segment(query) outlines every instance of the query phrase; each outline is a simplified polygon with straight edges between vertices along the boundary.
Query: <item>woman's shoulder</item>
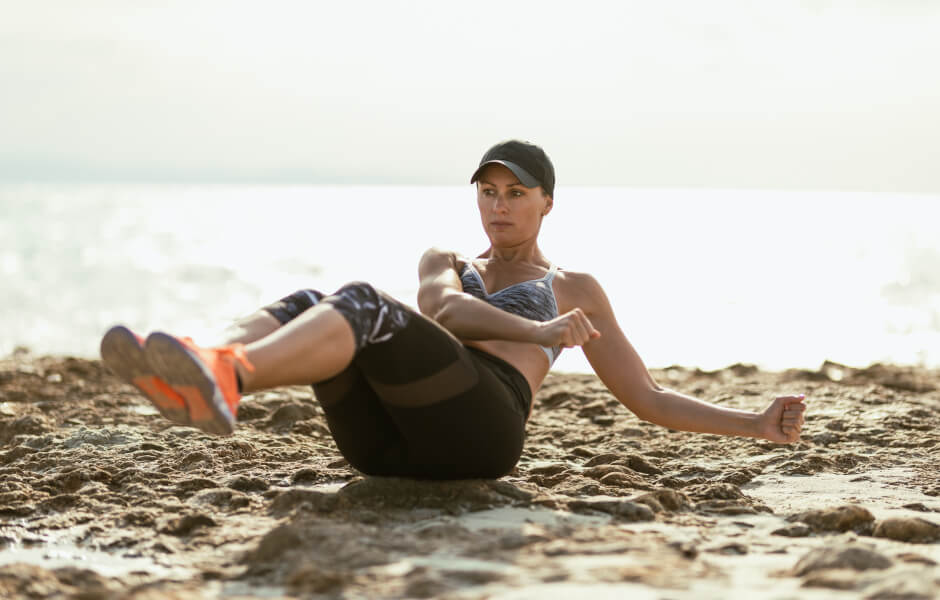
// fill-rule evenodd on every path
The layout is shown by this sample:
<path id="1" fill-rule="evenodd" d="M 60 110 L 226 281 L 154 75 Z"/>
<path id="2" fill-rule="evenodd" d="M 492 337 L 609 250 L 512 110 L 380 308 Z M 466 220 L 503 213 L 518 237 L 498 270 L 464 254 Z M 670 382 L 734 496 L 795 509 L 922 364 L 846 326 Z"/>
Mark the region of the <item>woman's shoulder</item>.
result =
<path id="1" fill-rule="evenodd" d="M 556 277 L 563 285 L 577 289 L 594 288 L 601 286 L 594 276 L 587 272 L 573 271 L 558 267 Z"/>
<path id="2" fill-rule="evenodd" d="M 437 264 L 436 265 L 448 264 L 459 271 L 472 260 L 458 252 L 438 247 L 431 247 L 424 252 L 420 260 L 419 265 Z"/>
<path id="3" fill-rule="evenodd" d="M 589 312 L 597 303 L 605 298 L 605 294 L 601 285 L 594 276 L 586 272 L 568 270 L 559 268 L 555 277 L 555 291 L 564 312 L 576 308 L 581 308 Z"/>

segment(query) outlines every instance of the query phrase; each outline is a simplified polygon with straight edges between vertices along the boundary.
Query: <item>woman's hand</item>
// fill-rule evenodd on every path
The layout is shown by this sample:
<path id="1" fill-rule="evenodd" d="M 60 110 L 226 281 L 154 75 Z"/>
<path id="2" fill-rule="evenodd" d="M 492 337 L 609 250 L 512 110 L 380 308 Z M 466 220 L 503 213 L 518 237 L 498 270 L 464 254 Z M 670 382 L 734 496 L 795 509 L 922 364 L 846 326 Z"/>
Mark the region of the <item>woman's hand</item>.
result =
<path id="1" fill-rule="evenodd" d="M 761 414 L 759 422 L 759 433 L 761 437 L 776 443 L 791 443 L 799 440 L 800 434 L 804 421 L 804 413 L 807 405 L 803 402 L 805 395 L 801 394 L 794 396 L 779 396 Z"/>
<path id="2" fill-rule="evenodd" d="M 539 323 L 536 330 L 534 342 L 544 347 L 559 346 L 569 348 L 582 345 L 593 339 L 600 337 L 600 332 L 596 330 L 584 312 L 578 307 L 551 320 Z"/>

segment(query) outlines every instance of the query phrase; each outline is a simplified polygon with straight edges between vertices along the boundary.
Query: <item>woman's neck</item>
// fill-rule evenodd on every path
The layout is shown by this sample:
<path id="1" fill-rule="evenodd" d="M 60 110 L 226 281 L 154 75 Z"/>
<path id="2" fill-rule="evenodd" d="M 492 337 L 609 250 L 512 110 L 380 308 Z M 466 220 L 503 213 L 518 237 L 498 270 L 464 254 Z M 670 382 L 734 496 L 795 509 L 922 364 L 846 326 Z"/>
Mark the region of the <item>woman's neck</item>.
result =
<path id="1" fill-rule="evenodd" d="M 546 262 L 544 257 L 536 243 L 533 241 L 530 243 L 526 243 L 511 247 L 495 247 L 491 245 L 480 257 L 496 262 L 515 263 L 526 262 L 540 264 Z"/>

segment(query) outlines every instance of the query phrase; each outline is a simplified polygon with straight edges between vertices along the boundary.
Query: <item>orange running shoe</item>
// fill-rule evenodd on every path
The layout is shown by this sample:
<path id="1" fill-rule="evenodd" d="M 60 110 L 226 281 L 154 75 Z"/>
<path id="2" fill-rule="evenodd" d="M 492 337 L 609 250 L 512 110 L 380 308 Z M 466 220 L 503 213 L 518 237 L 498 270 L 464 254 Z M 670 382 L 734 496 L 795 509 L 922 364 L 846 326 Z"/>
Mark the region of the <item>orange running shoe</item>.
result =
<path id="1" fill-rule="evenodd" d="M 137 388 L 158 410 L 164 417 L 177 424 L 190 425 L 189 416 L 184 399 L 156 374 L 144 356 L 143 340 L 126 327 L 118 325 L 108 330 L 102 339 L 100 347 L 101 356 L 106 366 L 121 379 Z"/>
<path id="2" fill-rule="evenodd" d="M 178 338 L 162 332 L 154 332 L 144 342 L 144 352 L 148 362 L 154 369 L 184 400 L 187 406 L 190 424 L 208 433 L 229 436 L 234 430 L 238 406 L 241 397 L 238 390 L 235 361 L 241 362 L 249 371 L 255 370 L 245 357 L 243 343 L 215 348 L 203 348 L 198 346 L 189 338 Z"/>

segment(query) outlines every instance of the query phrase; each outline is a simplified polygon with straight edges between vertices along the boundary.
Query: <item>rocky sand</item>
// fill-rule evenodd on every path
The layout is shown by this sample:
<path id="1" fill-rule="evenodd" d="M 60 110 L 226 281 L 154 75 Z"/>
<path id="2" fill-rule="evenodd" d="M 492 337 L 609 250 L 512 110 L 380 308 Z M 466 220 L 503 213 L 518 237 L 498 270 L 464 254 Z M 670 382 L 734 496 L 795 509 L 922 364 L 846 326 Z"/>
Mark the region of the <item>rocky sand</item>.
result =
<path id="1" fill-rule="evenodd" d="M 309 388 L 286 388 L 245 398 L 236 435 L 220 439 L 166 423 L 136 391 L 110 375 L 98 361 L 19 354 L 0 360 L 0 598 L 204 598 L 227 597 L 308 598 L 696 598 L 936 598 L 940 590 L 940 371 L 878 365 L 859 370 L 827 362 L 817 371 L 764 372 L 743 364 L 712 372 L 677 367 L 653 372 L 660 384 L 730 407 L 761 409 L 775 394 L 806 393 L 808 409 L 802 442 L 786 446 L 755 440 L 675 432 L 641 421 L 623 408 L 594 376 L 552 374 L 537 395 L 524 456 L 513 473 L 497 481 L 430 482 L 361 477 L 337 453 Z"/>

